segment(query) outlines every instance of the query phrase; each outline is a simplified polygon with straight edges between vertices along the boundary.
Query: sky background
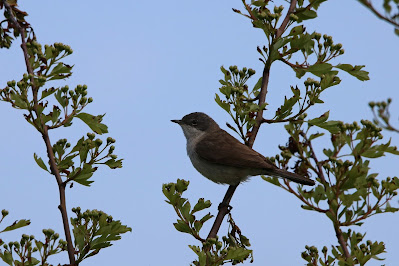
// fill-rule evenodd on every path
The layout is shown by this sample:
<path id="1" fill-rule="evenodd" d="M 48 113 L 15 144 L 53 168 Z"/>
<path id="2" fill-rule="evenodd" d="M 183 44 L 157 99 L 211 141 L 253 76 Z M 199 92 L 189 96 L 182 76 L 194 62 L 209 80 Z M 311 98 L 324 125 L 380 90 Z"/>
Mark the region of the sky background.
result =
<path id="1" fill-rule="evenodd" d="M 86 260 L 82 265 L 188 265 L 196 256 L 187 246 L 200 244 L 191 236 L 176 231 L 173 226 L 176 216 L 171 206 L 167 204 L 161 190 L 163 184 L 182 178 L 190 181 L 189 190 L 184 194 L 194 204 L 200 196 L 212 201 L 211 213 L 215 215 L 228 186 L 218 185 L 204 178 L 192 167 L 185 150 L 186 141 L 180 128 L 169 121 L 199 110 L 210 115 L 225 129 L 230 117 L 213 100 L 221 78 L 220 65 L 254 68 L 258 72 L 251 84 L 258 79 L 263 67 L 256 50 L 257 45 L 263 46 L 266 39 L 259 29 L 253 29 L 248 19 L 232 12 L 232 8 L 243 9 L 240 0 L 196 1 L 87 1 L 19 0 L 20 8 L 30 13 L 27 20 L 31 23 L 41 44 L 62 42 L 71 46 L 75 52 L 64 62 L 74 65 L 72 78 L 54 85 L 67 84 L 71 87 L 81 84 L 88 84 L 88 95 L 95 100 L 85 111 L 94 114 L 106 114 L 103 122 L 109 126 L 109 135 L 117 140 L 115 153 L 124 159 L 124 167 L 118 170 L 100 169 L 93 177 L 94 182 L 90 188 L 77 185 L 67 191 L 67 208 L 100 209 L 133 228 L 131 233 L 124 234 L 113 246 Z M 318 19 L 304 23 L 309 32 L 315 31 L 332 35 L 335 42 L 341 42 L 346 53 L 333 63 L 345 63 L 365 65 L 370 74 L 370 81 L 362 82 L 344 73 L 340 74 L 341 84 L 330 89 L 321 97 L 326 103 L 314 108 L 310 115 L 316 117 L 329 110 L 331 119 L 349 122 L 373 118 L 367 103 L 393 97 L 392 115 L 396 121 L 399 114 L 398 80 L 399 38 L 394 35 L 392 27 L 379 20 L 355 1 L 336 0 L 321 4 Z M 254 263 L 244 265 L 305 265 L 300 255 L 306 245 L 314 245 L 320 248 L 337 244 L 333 228 L 328 218 L 320 214 L 302 210 L 296 197 L 254 176 L 249 182 L 239 186 L 231 202 L 233 218 L 244 234 L 250 239 L 254 253 Z M 42 228 L 52 228 L 63 236 L 56 183 L 54 178 L 39 168 L 33 159 L 33 152 L 45 158 L 45 147 L 40 135 L 22 117 L 23 112 L 13 109 L 6 103 L 1 103 L 0 181 L 1 209 L 8 209 L 10 214 L 0 228 L 18 219 L 26 218 L 32 221 L 30 226 L 0 236 L 5 242 L 18 240 L 23 232 L 42 238 Z M 398 214 L 385 214 L 370 218 L 358 231 L 367 232 L 366 239 L 384 241 L 387 249 L 385 265 L 396 265 L 399 260 Z M 287 66 L 277 62 L 272 68 L 267 98 L 269 105 L 264 117 L 271 118 L 286 94 L 290 93 L 290 85 L 304 85 Z M 0 49 L 0 87 L 4 87 L 8 80 L 19 80 L 26 69 L 18 42 L 10 50 Z M 253 148 L 268 157 L 279 152 L 278 145 L 285 144 L 288 138 L 282 125 L 263 125 Z M 90 129 L 78 120 L 73 126 L 50 132 L 52 142 L 65 137 L 73 144 Z M 397 175 L 398 157 L 386 156 L 371 163 L 371 172 L 379 172 L 381 178 Z M 67 263 L 66 253 L 53 257 L 52 263 Z M 207 235 L 212 224 L 212 219 L 202 229 L 203 238 Z M 329 144 L 328 137 L 316 143 L 318 148 Z M 398 135 L 387 134 L 395 145 L 399 144 Z M 218 235 L 225 235 L 228 227 L 222 226 Z M 367 265 L 382 265 L 377 260 Z"/>

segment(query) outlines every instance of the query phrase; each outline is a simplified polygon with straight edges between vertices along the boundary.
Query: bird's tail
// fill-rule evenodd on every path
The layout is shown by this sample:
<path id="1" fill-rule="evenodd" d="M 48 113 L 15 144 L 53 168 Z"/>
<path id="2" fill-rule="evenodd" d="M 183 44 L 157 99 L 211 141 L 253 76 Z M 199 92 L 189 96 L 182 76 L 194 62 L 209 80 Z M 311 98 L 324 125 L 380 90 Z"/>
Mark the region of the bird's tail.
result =
<path id="1" fill-rule="evenodd" d="M 294 173 L 288 172 L 288 171 L 277 168 L 273 169 L 270 169 L 268 175 L 284 178 L 291 180 L 291 181 L 305 185 L 311 185 L 311 186 L 315 185 L 315 182 L 314 181 L 310 179 Z"/>

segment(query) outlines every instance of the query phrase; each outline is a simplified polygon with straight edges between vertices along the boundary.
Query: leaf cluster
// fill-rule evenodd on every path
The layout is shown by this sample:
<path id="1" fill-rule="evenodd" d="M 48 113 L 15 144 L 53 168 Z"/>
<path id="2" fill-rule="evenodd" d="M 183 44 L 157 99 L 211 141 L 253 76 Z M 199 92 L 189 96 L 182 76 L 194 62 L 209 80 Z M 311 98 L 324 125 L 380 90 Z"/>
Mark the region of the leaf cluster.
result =
<path id="1" fill-rule="evenodd" d="M 392 125 L 391 118 L 390 110 L 390 106 L 392 102 L 392 98 L 388 98 L 386 101 L 376 102 L 370 102 L 369 105 L 371 109 L 374 116 L 373 122 L 380 127 L 389 131 L 391 131 L 399 133 L 399 129 Z"/>
<path id="2" fill-rule="evenodd" d="M 245 68 L 239 70 L 237 66 L 230 66 L 228 71 L 222 65 L 221 69 L 225 78 L 218 81 L 223 85 L 219 90 L 224 97 L 221 98 L 218 94 L 215 94 L 215 102 L 221 107 L 230 115 L 237 127 L 237 129 L 228 124 L 229 128 L 233 129 L 245 142 L 248 138 L 247 132 L 250 132 L 255 123 L 255 113 L 266 108 L 266 104 L 260 106 L 254 102 L 258 96 L 261 84 L 261 78 L 250 92 L 246 83 L 250 77 L 255 74 L 255 70 Z"/>
<path id="3" fill-rule="evenodd" d="M 117 160 L 117 156 L 113 152 L 116 146 L 112 145 L 116 141 L 112 138 L 108 137 L 105 145 L 100 138 L 95 139 L 95 133 L 87 133 L 87 138 L 84 137 L 80 138 L 72 149 L 71 144 L 65 139 L 60 139 L 54 144 L 52 148 L 54 155 L 56 165 L 62 176 L 65 184 L 73 181 L 82 185 L 89 186 L 93 181 L 89 180 L 97 169 L 97 165 L 106 165 L 112 169 L 121 168 L 122 166 L 122 159 Z M 47 166 L 40 157 L 34 154 L 34 158 L 38 165 L 44 170 L 50 172 Z M 80 159 L 76 162 L 75 158 Z"/>
<path id="4" fill-rule="evenodd" d="M 121 235 L 132 230 L 131 228 L 123 224 L 118 220 L 113 220 L 113 217 L 101 211 L 95 210 L 87 210 L 82 213 L 80 207 L 71 209 L 76 214 L 77 218 L 71 218 L 71 223 L 73 227 L 73 231 L 76 253 L 76 262 L 79 263 L 85 259 L 94 255 L 98 254 L 101 249 L 112 246 L 112 242 L 121 239 Z"/>
<path id="5" fill-rule="evenodd" d="M 12 241 L 5 244 L 1 238 L 0 241 L 0 257 L 7 265 L 24 266 L 31 266 L 35 265 L 52 266 L 47 261 L 50 255 L 54 255 L 66 250 L 67 243 L 63 240 L 59 238 L 59 234 L 54 232 L 52 229 L 43 229 L 44 241 L 37 240 L 33 235 L 29 235 L 23 234 L 20 241 Z M 30 221 L 25 219 L 14 222 L 12 225 L 8 226 L 3 230 L 0 233 L 17 229 L 29 225 Z M 8 214 L 8 211 L 2 209 L 2 218 L 0 224 Z"/>
<path id="6" fill-rule="evenodd" d="M 301 255 L 304 260 L 308 262 L 307 265 L 310 266 L 320 265 L 323 266 L 330 266 L 338 264 L 339 266 L 360 265 L 364 265 L 372 259 L 380 260 L 384 260 L 377 256 L 385 252 L 385 246 L 383 242 L 373 242 L 370 240 L 364 241 L 365 234 L 357 233 L 349 229 L 348 232 L 343 234 L 345 241 L 349 243 L 350 250 L 353 257 L 346 259 L 340 246 L 331 246 L 331 253 L 328 252 L 328 249 L 325 245 L 322 249 L 320 254 L 319 250 L 314 246 L 305 246 L 305 251 Z"/>
<path id="7" fill-rule="evenodd" d="M 162 191 L 167 199 L 166 202 L 172 206 L 179 217 L 174 225 L 177 230 L 184 233 L 188 233 L 201 242 L 202 246 L 188 245 L 194 251 L 199 258 L 193 262 L 193 265 L 221 265 L 225 263 L 230 262 L 234 265 L 242 262 L 252 256 L 252 250 L 247 249 L 250 245 L 249 241 L 243 234 L 230 215 L 229 218 L 230 229 L 227 236 L 223 236 L 221 242 L 216 238 L 209 238 L 205 239 L 200 236 L 200 231 L 206 221 L 213 217 L 209 212 L 197 220 L 195 216 L 197 212 L 207 209 L 211 206 L 210 201 L 200 198 L 192 209 L 188 199 L 182 197 L 183 192 L 187 190 L 189 182 L 178 178 L 176 183 L 163 184 Z"/>

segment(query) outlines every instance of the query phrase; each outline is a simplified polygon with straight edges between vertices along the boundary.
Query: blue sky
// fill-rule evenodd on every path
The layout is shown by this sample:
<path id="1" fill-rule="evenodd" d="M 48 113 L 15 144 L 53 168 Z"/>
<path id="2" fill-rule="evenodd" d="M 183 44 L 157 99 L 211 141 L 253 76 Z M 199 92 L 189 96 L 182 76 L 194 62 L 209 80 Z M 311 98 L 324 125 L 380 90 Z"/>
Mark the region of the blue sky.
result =
<path id="1" fill-rule="evenodd" d="M 201 196 L 214 202 L 210 210 L 214 215 L 227 187 L 210 182 L 195 171 L 186 155 L 185 140 L 180 128 L 169 121 L 194 111 L 201 111 L 211 115 L 223 129 L 230 118 L 213 100 L 221 77 L 220 66 L 251 67 L 261 74 L 262 66 L 255 47 L 265 43 L 261 30 L 253 29 L 248 20 L 232 12 L 231 8 L 241 9 L 241 0 L 202 1 L 200 5 L 194 1 L 119 1 L 112 4 L 108 1 L 19 1 L 20 7 L 29 13 L 28 20 L 34 28 L 40 44 L 62 42 L 70 45 L 75 53 L 65 60 L 74 66 L 72 79 L 53 85 L 66 84 L 72 87 L 78 84 L 87 84 L 89 95 L 95 100 L 85 111 L 95 114 L 106 114 L 104 121 L 109 127 L 109 135 L 117 140 L 115 153 L 124 159 L 124 167 L 119 170 L 102 169 L 95 174 L 91 188 L 75 185 L 67 194 L 68 209 L 79 205 L 82 209 L 101 209 L 133 228 L 133 232 L 125 234 L 115 245 L 86 260 L 82 265 L 188 265 L 196 256 L 186 245 L 198 243 L 190 235 L 177 232 L 173 226 L 176 216 L 170 205 L 166 204 L 161 189 L 163 183 L 172 182 L 179 178 L 190 180 L 189 191 L 184 195 L 195 203 Z M 398 80 L 399 38 L 393 34 L 392 27 L 377 19 L 355 1 L 335 0 L 322 4 L 317 20 L 304 24 L 308 30 L 333 35 L 334 41 L 343 43 L 345 54 L 334 62 L 366 65 L 371 80 L 363 83 L 346 74 L 341 74 L 342 83 L 326 92 L 322 98 L 327 103 L 314 109 L 311 115 L 317 116 L 331 109 L 330 118 L 347 122 L 372 118 L 367 103 L 392 97 L 396 106 L 392 111 L 394 118 L 399 116 Z M 254 176 L 250 181 L 238 187 L 231 204 L 234 208 L 232 214 L 237 224 L 250 240 L 254 251 L 254 265 L 304 265 L 300 255 L 306 245 L 324 246 L 337 243 L 333 229 L 327 217 L 301 209 L 299 201 L 291 195 Z M 11 212 L 5 223 L 24 218 L 31 219 L 32 225 L 18 231 L 1 235 L 4 241 L 14 240 L 25 232 L 40 237 L 42 228 L 51 228 L 63 235 L 58 204 L 58 192 L 54 178 L 40 169 L 33 160 L 33 152 L 45 158 L 44 144 L 39 134 L 23 119 L 22 112 L 12 109 L 8 104 L 2 103 L 0 109 L 2 116 L 2 129 L 0 133 L 1 168 L 0 193 L 2 197 L 0 209 L 7 209 Z M 358 231 L 367 232 L 366 239 L 384 241 L 387 248 L 385 265 L 394 265 L 399 259 L 398 214 L 386 214 L 370 218 Z M 270 112 L 264 114 L 269 119 L 290 90 L 289 85 L 302 84 L 287 66 L 276 63 L 272 68 L 268 99 Z M 19 80 L 25 69 L 19 44 L 8 50 L 0 50 L 0 83 L 3 88 L 7 80 Z M 253 147 L 267 157 L 278 153 L 278 145 L 287 143 L 287 136 L 282 125 L 264 125 Z M 51 141 L 66 137 L 73 143 L 90 130 L 77 120 L 72 127 L 51 132 Z M 397 175 L 398 158 L 387 156 L 371 163 L 372 171 L 380 173 L 380 177 Z M 53 259 L 53 263 L 67 263 L 65 254 Z M 208 234 L 212 221 L 202 229 L 204 237 Z M 392 137 L 395 145 L 399 144 L 398 135 L 385 134 Z M 225 234 L 228 227 L 221 226 L 220 235 Z M 382 265 L 376 261 L 367 265 Z"/>

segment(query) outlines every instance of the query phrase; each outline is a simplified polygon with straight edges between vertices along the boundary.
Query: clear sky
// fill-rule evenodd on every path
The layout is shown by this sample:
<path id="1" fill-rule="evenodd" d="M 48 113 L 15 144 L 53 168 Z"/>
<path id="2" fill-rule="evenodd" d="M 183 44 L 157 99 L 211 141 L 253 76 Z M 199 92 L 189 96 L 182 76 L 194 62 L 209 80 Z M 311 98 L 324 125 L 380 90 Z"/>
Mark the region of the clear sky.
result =
<path id="1" fill-rule="evenodd" d="M 34 28 L 40 44 L 62 42 L 70 45 L 75 53 L 65 61 L 74 65 L 72 78 L 64 82 L 71 87 L 87 83 L 89 95 L 95 99 L 86 111 L 95 114 L 106 114 L 104 121 L 109 127 L 110 135 L 117 140 L 115 153 L 124 159 L 124 168 L 117 170 L 100 169 L 94 176 L 95 183 L 89 188 L 76 185 L 66 193 L 68 208 L 80 206 L 84 209 L 101 209 L 133 228 L 133 232 L 125 234 L 115 245 L 86 260 L 82 265 L 188 265 L 196 256 L 187 246 L 200 244 L 189 235 L 178 232 L 173 227 L 176 216 L 171 206 L 165 203 L 161 188 L 163 183 L 172 182 L 179 178 L 190 180 L 189 191 L 184 195 L 195 203 L 201 196 L 214 202 L 210 210 L 214 215 L 227 187 L 213 183 L 204 178 L 192 167 L 185 150 L 186 142 L 180 128 L 169 121 L 194 111 L 201 111 L 211 115 L 223 129 L 230 118 L 213 100 L 221 77 L 220 66 L 251 67 L 261 74 L 262 64 L 258 59 L 256 45 L 264 45 L 265 39 L 260 30 L 252 28 L 248 20 L 232 12 L 231 8 L 243 8 L 240 0 L 196 1 L 85 1 L 19 0 L 20 7 L 29 13 L 28 20 Z M 393 28 L 377 19 L 355 1 L 335 0 L 322 4 L 318 19 L 306 24 L 308 30 L 332 35 L 335 42 L 341 42 L 347 53 L 334 63 L 364 64 L 370 73 L 371 81 L 361 82 L 346 74 L 341 74 L 342 83 L 326 92 L 322 99 L 327 103 L 314 109 L 312 115 L 317 116 L 331 109 L 330 118 L 348 122 L 372 118 L 367 103 L 392 97 L 396 106 L 391 112 L 396 119 L 399 115 L 398 78 L 399 38 L 393 34 Z M 234 208 L 232 213 L 236 223 L 250 240 L 254 251 L 254 265 L 302 265 L 306 262 L 299 257 L 305 245 L 328 246 L 337 244 L 332 226 L 325 216 L 300 209 L 299 201 L 291 195 L 257 177 L 238 187 L 231 204 Z M 45 158 L 44 144 L 39 134 L 23 119 L 22 112 L 12 109 L 7 103 L 1 103 L 0 160 L 1 173 L 0 180 L 1 209 L 6 208 L 11 212 L 4 224 L 23 218 L 31 219 L 31 225 L 15 232 L 2 234 L 2 240 L 17 240 L 23 232 L 42 237 L 42 228 L 51 228 L 63 235 L 58 204 L 58 192 L 55 179 L 39 168 L 33 159 L 34 152 Z M 367 232 L 366 239 L 385 241 L 387 249 L 385 265 L 396 265 L 399 260 L 398 214 L 384 214 L 370 218 L 358 231 Z M 282 64 L 275 64 L 272 69 L 268 98 L 269 110 L 275 110 L 289 91 L 289 85 L 304 84 L 295 78 L 294 72 Z M 19 80 L 25 69 L 21 50 L 17 44 L 10 50 L 0 49 L 0 86 L 13 79 Z M 287 136 L 282 125 L 264 125 L 253 148 L 267 156 L 278 154 L 278 145 L 287 143 Z M 52 141 L 66 137 L 73 143 L 90 130 L 77 120 L 72 127 L 51 132 Z M 387 156 L 372 163 L 372 171 L 381 173 L 380 177 L 397 175 L 398 157 Z M 66 254 L 50 261 L 67 263 Z M 205 237 L 209 231 L 213 219 L 202 230 Z M 399 136 L 386 134 L 398 145 Z M 265 117 L 270 118 L 275 111 L 265 112 Z M 228 227 L 222 227 L 219 234 L 225 234 Z M 368 265 L 382 265 L 379 261 L 373 261 Z"/>

